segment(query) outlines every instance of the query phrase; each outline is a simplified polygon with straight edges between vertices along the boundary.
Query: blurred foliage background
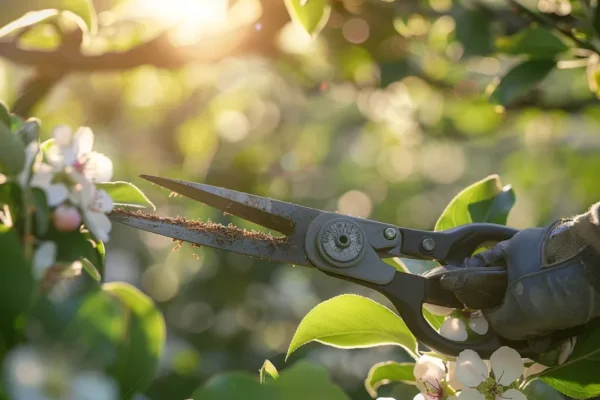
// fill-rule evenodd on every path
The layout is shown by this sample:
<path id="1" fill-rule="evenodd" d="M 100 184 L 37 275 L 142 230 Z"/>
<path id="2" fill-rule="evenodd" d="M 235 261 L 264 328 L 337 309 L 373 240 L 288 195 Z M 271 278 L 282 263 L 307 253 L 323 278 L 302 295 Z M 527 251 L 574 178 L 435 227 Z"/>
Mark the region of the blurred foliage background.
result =
<path id="1" fill-rule="evenodd" d="M 450 199 L 465 186 L 495 172 L 516 189 L 517 201 L 508 224 L 518 228 L 547 224 L 558 218 L 584 212 L 590 204 L 599 200 L 598 175 L 600 168 L 600 116 L 591 57 L 575 55 L 574 68 L 555 68 L 539 82 L 531 78 L 531 89 L 500 105 L 488 100 L 489 87 L 524 57 L 498 52 L 498 41 L 543 21 L 574 26 L 587 14 L 585 4 L 560 0 L 533 0 L 520 3 L 541 21 L 508 0 L 333 0 L 330 18 L 318 37 L 312 38 L 291 22 L 282 0 L 94 0 L 97 28 L 88 35 L 69 29 L 69 18 L 0 37 L 0 95 L 17 114 L 41 118 L 44 140 L 56 124 L 89 125 L 97 136 L 95 148 L 115 160 L 115 178 L 133 182 L 158 206 L 158 215 L 183 216 L 252 226 L 183 198 L 175 198 L 137 177 L 142 173 L 196 181 L 415 228 L 430 229 Z M 145 394 L 150 399 L 183 399 L 213 374 L 233 369 L 258 371 L 266 357 L 279 368 L 305 357 L 328 366 L 333 378 L 355 399 L 369 399 L 362 382 L 373 362 L 403 358 L 402 351 L 391 347 L 349 351 L 308 344 L 284 363 L 285 352 L 301 317 L 320 301 L 345 292 L 360 293 L 388 305 L 381 295 L 312 270 L 268 263 L 207 248 L 176 247 L 171 240 L 115 225 L 107 250 L 106 281 L 125 281 L 135 285 L 154 299 L 164 313 L 168 328 L 167 347 L 157 379 Z M 69 1 L 3 0 L 1 25 L 23 15 L 23 8 L 69 7 Z"/>

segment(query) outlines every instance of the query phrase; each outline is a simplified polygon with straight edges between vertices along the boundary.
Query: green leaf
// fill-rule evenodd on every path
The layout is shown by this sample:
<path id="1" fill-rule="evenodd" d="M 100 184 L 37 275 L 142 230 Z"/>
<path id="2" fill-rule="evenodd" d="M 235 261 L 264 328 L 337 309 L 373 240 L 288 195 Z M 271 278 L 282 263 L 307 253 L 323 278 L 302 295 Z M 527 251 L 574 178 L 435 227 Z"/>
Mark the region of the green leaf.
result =
<path id="1" fill-rule="evenodd" d="M 16 132 L 17 131 L 21 128 L 25 121 L 15 114 L 11 114 L 10 117 L 10 128 L 12 132 Z"/>
<path id="2" fill-rule="evenodd" d="M 508 215 L 515 202 L 515 195 L 513 189 L 508 186 L 503 186 L 498 175 L 491 175 L 469 186 L 460 192 L 448 205 L 439 218 L 435 226 L 436 231 L 444 230 L 471 223 L 478 222 L 484 222 L 505 225 L 507 220 Z"/>
<path id="3" fill-rule="evenodd" d="M 527 398 L 527 400 L 565 400 L 565 397 L 559 392 L 548 385 L 542 381 L 536 379 L 528 384 L 523 391 Z"/>
<path id="4" fill-rule="evenodd" d="M 393 361 L 387 361 L 378 363 L 372 366 L 365 381 L 365 387 L 368 393 L 374 398 L 377 396 L 377 390 L 380 386 L 395 382 L 400 382 L 414 385 L 415 379 L 413 371 L 415 363 L 400 363 Z"/>
<path id="5" fill-rule="evenodd" d="M 97 27 L 97 15 L 92 0 L 29 0 L 27 1 L 13 1 L 3 5 L 0 15 L 0 27 L 2 32 L 5 26 L 16 20 L 20 19 L 27 14 L 30 14 L 29 18 L 35 21 L 36 19 L 40 22 L 47 18 L 55 10 L 68 11 L 79 17 L 87 27 L 91 34 L 95 34 Z"/>
<path id="6" fill-rule="evenodd" d="M 57 259 L 58 261 L 67 263 L 80 260 L 83 258 L 87 259 L 99 268 L 103 265 L 103 261 L 97 249 L 97 243 L 89 239 L 90 236 L 85 232 L 78 231 L 68 232 L 61 232 L 57 231 L 51 226 L 44 240 L 51 240 L 56 242 L 58 248 L 57 255 Z"/>
<path id="7" fill-rule="evenodd" d="M 304 400 L 308 399 L 321 400 L 349 400 L 348 396 L 336 385 L 332 383 L 325 367 L 311 363 L 301 361 L 282 371 L 278 379 L 268 381 L 262 384 L 255 376 L 241 372 L 231 372 L 213 377 L 203 386 L 197 389 L 191 397 L 195 400 L 219 400 L 223 399 L 232 400 Z"/>
<path id="8" fill-rule="evenodd" d="M 1 257 L 0 266 L 0 304 L 2 304 L 2 311 L 0 314 L 0 343 L 10 346 L 15 345 L 18 335 L 17 322 L 22 314 L 26 312 L 30 304 L 33 291 L 33 278 L 31 274 L 30 266 L 24 257 L 23 250 L 17 232 L 14 228 L 4 225 L 0 225 L 0 253 Z"/>
<path id="9" fill-rule="evenodd" d="M 42 237 L 47 233 L 49 227 L 50 221 L 50 214 L 51 210 L 47 203 L 46 194 L 40 189 L 35 188 L 31 190 L 34 208 L 35 210 L 34 217 L 35 215 L 35 232 L 37 236 Z"/>
<path id="10" fill-rule="evenodd" d="M 15 182 L 6 182 L 0 185 L 0 211 L 6 204 L 9 208 L 13 221 L 17 220 L 20 214 L 22 201 L 22 195 L 20 186 Z"/>
<path id="11" fill-rule="evenodd" d="M 477 11 L 458 5 L 454 17 L 456 24 L 456 38 L 463 46 L 464 50 L 463 57 L 478 56 L 484 56 L 490 54 L 492 50 L 492 37 L 491 30 L 492 22 L 488 13 L 479 10 Z"/>
<path id="12" fill-rule="evenodd" d="M 280 392 L 278 388 L 270 385 L 262 385 L 255 376 L 244 372 L 231 372 L 215 376 L 208 380 L 206 384 L 195 391 L 191 397 L 194 400 L 222 400 L 226 399 L 231 400 L 282 400 Z"/>
<path id="13" fill-rule="evenodd" d="M 81 261 L 83 266 L 83 269 L 87 272 L 89 276 L 97 282 L 101 282 L 101 275 L 92 262 L 85 258 L 84 257 Z"/>
<path id="14" fill-rule="evenodd" d="M 323 366 L 303 361 L 296 363 L 292 366 L 284 370 L 276 381 L 272 381 L 271 384 L 279 388 L 282 396 L 281 400 L 304 400 L 309 399 L 346 400 L 350 400 L 348 396 L 336 385 L 330 381 L 327 369 Z"/>
<path id="15" fill-rule="evenodd" d="M 98 183 L 96 186 L 100 189 L 105 190 L 112 199 L 115 205 L 120 206 L 142 208 L 150 206 L 154 210 L 156 209 L 153 203 L 145 196 L 143 192 L 131 183 L 119 181 L 119 182 Z"/>
<path id="16" fill-rule="evenodd" d="M 329 19 L 331 11 L 331 7 L 328 0 L 283 0 L 293 22 L 301 27 L 309 34 L 314 37 L 319 34 L 326 24 Z"/>
<path id="17" fill-rule="evenodd" d="M 83 234 L 90 244 L 95 251 L 95 257 L 90 260 L 98 273 L 102 277 L 104 273 L 105 261 L 105 246 L 103 242 L 95 239 L 89 231 L 85 231 Z"/>
<path id="18" fill-rule="evenodd" d="M 529 28 L 509 37 L 503 37 L 496 40 L 496 47 L 499 52 L 512 55 L 519 55 L 524 54 L 534 58 L 552 58 L 558 54 L 564 52 L 570 48 L 556 36 L 547 29 L 539 28 Z"/>
<path id="19" fill-rule="evenodd" d="M 30 142 L 37 141 L 39 137 L 40 123 L 38 119 L 34 118 L 30 118 L 21 125 L 17 131 L 16 129 L 16 134 L 21 140 L 25 145 L 29 144 Z"/>
<path id="20" fill-rule="evenodd" d="M 328 300 L 317 305 L 301 321 L 288 348 L 287 357 L 300 347 L 313 341 L 339 348 L 364 348 L 382 345 L 398 345 L 403 347 L 414 357 L 417 353 L 417 341 L 400 317 L 386 307 L 370 299 L 358 295 L 346 294 Z"/>
<path id="21" fill-rule="evenodd" d="M 555 67 L 555 60 L 541 59 L 543 60 L 530 60 L 519 64 L 508 72 L 501 80 L 499 84 L 494 89 L 490 96 L 490 101 L 502 105 L 506 105 L 519 98 L 527 93 L 538 85 Z"/>
<path id="22" fill-rule="evenodd" d="M 597 34 L 600 34 L 600 4 L 597 3 L 596 8 L 595 6 L 592 23 L 594 29 Z"/>
<path id="23" fill-rule="evenodd" d="M 576 345 L 569 359 L 561 365 L 543 371 L 539 376 L 545 383 L 564 394 L 570 397 L 581 399 L 588 399 L 596 396 L 600 396 L 600 383 L 597 372 L 600 367 L 600 328 L 595 324 L 589 327 L 578 339 Z"/>
<path id="24" fill-rule="evenodd" d="M 10 117 L 8 109 L 4 103 L 0 101 L 0 123 L 2 123 L 9 127 L 10 127 L 11 124 Z"/>
<path id="25" fill-rule="evenodd" d="M 259 378 L 261 383 L 267 382 L 266 381 L 266 377 L 267 375 L 271 377 L 272 379 L 276 379 L 280 376 L 276 368 L 269 360 L 265 360 L 259 372 Z"/>
<path id="26" fill-rule="evenodd" d="M 7 125 L 0 122 L 0 172 L 9 175 L 17 175 L 23 168 L 25 164 L 25 146 L 16 135 L 11 132 Z"/>
<path id="27" fill-rule="evenodd" d="M 110 366 L 109 372 L 118 380 L 123 392 L 129 392 L 140 391 L 146 388 L 152 380 L 157 369 L 159 360 L 165 344 L 166 328 L 163 316 L 149 297 L 133 286 L 120 282 L 107 283 L 102 286 L 103 291 L 119 302 L 124 311 L 124 319 L 127 323 L 126 334 L 120 338 L 118 349 L 118 357 L 116 363 Z"/>

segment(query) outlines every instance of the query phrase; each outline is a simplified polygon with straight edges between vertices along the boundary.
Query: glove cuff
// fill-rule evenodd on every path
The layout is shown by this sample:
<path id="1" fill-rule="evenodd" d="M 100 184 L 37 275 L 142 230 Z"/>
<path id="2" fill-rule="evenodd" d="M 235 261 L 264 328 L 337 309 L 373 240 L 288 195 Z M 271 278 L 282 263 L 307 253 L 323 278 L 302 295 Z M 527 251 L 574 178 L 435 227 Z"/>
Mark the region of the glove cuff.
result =
<path id="1" fill-rule="evenodd" d="M 591 246 L 596 252 L 600 253 L 600 202 L 591 206 L 587 213 L 576 216 L 571 218 L 558 221 L 549 228 L 544 244 L 543 255 L 543 265 L 546 266 L 561 262 L 577 255 L 586 247 Z"/>
<path id="2" fill-rule="evenodd" d="M 574 226 L 579 232 L 582 237 L 586 242 L 588 244 L 594 247 L 600 253 L 600 201 L 590 207 L 589 211 L 587 213 L 580 216 L 575 220 Z"/>

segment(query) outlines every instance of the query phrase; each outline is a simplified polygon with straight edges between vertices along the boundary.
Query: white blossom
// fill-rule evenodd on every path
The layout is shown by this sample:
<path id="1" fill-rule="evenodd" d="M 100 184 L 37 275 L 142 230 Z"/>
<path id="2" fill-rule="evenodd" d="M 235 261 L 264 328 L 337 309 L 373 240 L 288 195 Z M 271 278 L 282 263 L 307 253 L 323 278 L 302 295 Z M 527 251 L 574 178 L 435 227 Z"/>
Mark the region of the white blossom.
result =
<path id="1" fill-rule="evenodd" d="M 54 142 L 47 151 L 49 162 L 57 169 L 66 169 L 68 173 L 81 175 L 91 182 L 104 182 L 112 179 L 113 167 L 111 160 L 103 154 L 92 151 L 94 140 L 94 135 L 92 131 L 89 127 L 81 127 L 74 133 L 69 126 L 64 125 L 59 125 L 53 131 Z"/>
<path id="2" fill-rule="evenodd" d="M 427 355 L 422 355 L 415 364 L 413 372 L 415 379 L 416 387 L 422 392 L 415 396 L 413 400 L 432 400 L 444 398 L 447 391 L 447 371 L 443 361 L 441 359 Z"/>
<path id="3" fill-rule="evenodd" d="M 97 189 L 96 186 L 88 182 L 82 181 L 75 190 L 70 193 L 70 198 L 71 202 L 79 207 L 82 212 L 84 222 L 86 226 L 96 238 L 104 242 L 108 241 L 112 225 L 110 220 L 106 214 L 112 211 L 114 204 L 110 196 L 103 190 Z"/>
<path id="4" fill-rule="evenodd" d="M 465 387 L 461 392 L 457 394 L 457 398 L 461 400 L 484 400 L 490 396 L 498 400 L 526 400 L 525 395 L 518 390 L 510 387 L 510 385 L 522 376 L 524 371 L 524 364 L 522 359 L 517 350 L 504 346 L 494 352 L 490 358 L 491 373 L 486 363 L 481 359 L 477 353 L 472 350 L 465 350 L 460 353 L 456 360 L 456 377 Z"/>
<path id="5" fill-rule="evenodd" d="M 429 304 L 423 306 L 430 312 L 435 315 L 446 317 L 439 330 L 440 335 L 448 339 L 455 341 L 466 341 L 468 338 L 469 330 L 483 336 L 488 332 L 489 326 L 488 322 L 483 315 L 481 311 L 475 310 L 459 310 L 446 307 Z"/>

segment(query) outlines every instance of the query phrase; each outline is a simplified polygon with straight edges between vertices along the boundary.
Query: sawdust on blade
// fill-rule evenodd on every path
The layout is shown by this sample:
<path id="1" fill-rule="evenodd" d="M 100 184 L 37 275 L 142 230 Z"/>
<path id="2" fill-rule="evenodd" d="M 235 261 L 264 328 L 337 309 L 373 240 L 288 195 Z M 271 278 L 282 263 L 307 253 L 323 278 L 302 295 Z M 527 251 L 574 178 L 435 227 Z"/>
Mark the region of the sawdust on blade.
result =
<path id="1" fill-rule="evenodd" d="M 275 244 L 284 244 L 288 241 L 286 237 L 275 237 L 270 234 L 265 233 L 254 230 L 249 231 L 238 227 L 230 223 L 226 226 L 219 223 L 215 223 L 211 221 L 193 220 L 189 220 L 183 217 L 177 216 L 176 218 L 166 217 L 161 217 L 150 214 L 146 214 L 139 210 L 116 209 L 112 212 L 121 214 L 134 216 L 139 218 L 143 218 L 152 221 L 158 221 L 185 227 L 186 229 L 210 233 L 230 240 L 241 239 L 251 239 L 265 241 Z M 173 239 L 178 244 L 174 251 L 181 247 L 182 240 Z M 201 246 L 194 244 L 195 248 Z"/>

